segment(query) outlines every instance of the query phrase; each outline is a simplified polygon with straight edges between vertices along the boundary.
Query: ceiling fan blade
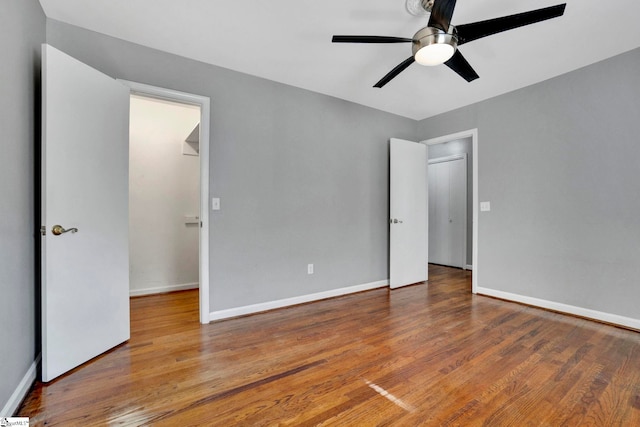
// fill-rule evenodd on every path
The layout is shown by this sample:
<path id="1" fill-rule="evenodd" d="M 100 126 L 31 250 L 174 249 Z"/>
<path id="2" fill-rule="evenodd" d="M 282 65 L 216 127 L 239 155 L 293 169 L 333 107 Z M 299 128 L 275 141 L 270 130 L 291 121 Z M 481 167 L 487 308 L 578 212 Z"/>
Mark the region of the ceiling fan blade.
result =
<path id="1" fill-rule="evenodd" d="M 373 86 L 377 88 L 381 88 L 394 78 L 408 67 L 415 62 L 415 57 L 411 56 L 404 61 L 398 65 Z"/>
<path id="2" fill-rule="evenodd" d="M 456 0 L 435 0 L 434 4 L 433 4 L 428 24 L 429 27 L 434 27 L 446 32 L 448 31 L 450 24 L 451 19 L 455 8 Z"/>
<path id="3" fill-rule="evenodd" d="M 459 45 L 491 35 L 524 26 L 561 16 L 564 14 L 566 3 L 549 7 L 503 17 L 456 26 L 458 38 L 458 45 Z"/>
<path id="4" fill-rule="evenodd" d="M 458 74 L 468 82 L 472 81 L 479 78 L 478 74 L 474 70 L 464 57 L 458 49 L 449 60 L 445 62 L 445 65 Z"/>
<path id="5" fill-rule="evenodd" d="M 391 37 L 381 36 L 370 36 L 348 35 L 334 35 L 332 39 L 332 43 L 394 43 L 413 42 L 412 38 Z"/>

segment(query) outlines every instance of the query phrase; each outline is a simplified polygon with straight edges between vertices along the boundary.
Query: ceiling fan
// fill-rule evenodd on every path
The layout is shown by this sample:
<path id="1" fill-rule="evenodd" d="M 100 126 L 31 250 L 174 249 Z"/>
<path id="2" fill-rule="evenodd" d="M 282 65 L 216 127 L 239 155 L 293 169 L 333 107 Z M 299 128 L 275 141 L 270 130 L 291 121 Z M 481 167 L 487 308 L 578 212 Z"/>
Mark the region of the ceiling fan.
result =
<path id="1" fill-rule="evenodd" d="M 412 43 L 412 51 L 413 55 L 398 65 L 373 86 L 377 88 L 381 88 L 412 64 L 416 62 L 423 65 L 438 65 L 443 63 L 468 82 L 480 78 L 458 49 L 460 45 L 491 35 L 564 15 L 566 3 L 522 13 L 456 26 L 450 24 L 451 19 L 455 8 L 456 0 L 414 0 L 420 2 L 421 6 L 430 13 L 428 25 L 420 30 L 411 38 L 376 36 L 348 35 L 333 35 L 332 43 Z"/>

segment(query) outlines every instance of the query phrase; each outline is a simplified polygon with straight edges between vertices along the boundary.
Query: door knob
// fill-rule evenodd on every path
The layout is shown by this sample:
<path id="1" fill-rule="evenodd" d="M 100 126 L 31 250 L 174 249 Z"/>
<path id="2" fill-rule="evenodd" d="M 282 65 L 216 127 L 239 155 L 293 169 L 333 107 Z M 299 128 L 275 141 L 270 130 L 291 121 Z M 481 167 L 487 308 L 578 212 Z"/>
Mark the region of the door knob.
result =
<path id="1" fill-rule="evenodd" d="M 403 221 L 401 220 L 396 219 L 394 218 L 395 219 L 390 219 L 390 223 L 396 224 L 399 223 L 403 223 Z"/>
<path id="2" fill-rule="evenodd" d="M 52 233 L 55 235 L 60 235 L 64 233 L 70 232 L 75 233 L 79 231 L 77 230 L 79 229 L 75 228 L 66 229 L 60 225 L 54 225 L 52 228 Z"/>

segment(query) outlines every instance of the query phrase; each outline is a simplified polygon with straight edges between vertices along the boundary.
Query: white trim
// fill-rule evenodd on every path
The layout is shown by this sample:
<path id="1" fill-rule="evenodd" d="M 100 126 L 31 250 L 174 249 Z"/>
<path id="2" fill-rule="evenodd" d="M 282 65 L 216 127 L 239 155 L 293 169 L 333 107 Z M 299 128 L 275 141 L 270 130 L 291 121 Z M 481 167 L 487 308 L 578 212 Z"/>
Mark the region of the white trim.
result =
<path id="1" fill-rule="evenodd" d="M 349 294 L 388 286 L 388 280 L 378 281 L 354 286 L 341 288 L 312 294 L 261 303 L 217 311 L 210 313 L 210 321 L 225 319 L 245 315 L 257 313 L 266 311 L 320 300 Z"/>
<path id="2" fill-rule="evenodd" d="M 481 287 L 476 289 L 478 294 L 489 296 L 542 308 L 591 319 L 640 330 L 640 319 L 636 319 L 609 313 L 594 310 L 565 304 L 547 300 Z"/>
<path id="3" fill-rule="evenodd" d="M 472 222 L 473 226 L 472 235 L 472 264 L 474 267 L 472 278 L 472 293 L 478 293 L 479 284 L 479 278 L 478 271 L 479 267 L 478 260 L 478 224 L 479 214 L 478 191 L 478 128 L 472 129 L 422 141 L 429 146 L 437 144 L 471 137 L 472 141 L 472 146 L 473 162 L 472 169 L 473 177 L 472 181 L 473 185 L 473 215 Z"/>
<path id="4" fill-rule="evenodd" d="M 473 266 L 471 264 L 467 264 L 465 267 L 465 270 L 469 270 L 471 271 L 473 270 Z"/>
<path id="5" fill-rule="evenodd" d="M 36 358 L 32 363 L 14 391 L 0 412 L 0 416 L 5 417 L 9 417 L 13 416 L 26 396 L 35 380 L 36 380 L 37 370 L 38 365 L 41 359 L 41 353 Z"/>
<path id="6" fill-rule="evenodd" d="M 156 294 L 186 290 L 195 289 L 199 288 L 199 283 L 195 282 L 190 283 L 175 285 L 171 285 L 155 287 L 151 288 L 135 289 L 130 290 L 130 297 L 139 296 Z"/>
<path id="7" fill-rule="evenodd" d="M 209 170 L 210 161 L 209 157 L 210 133 L 210 98 L 203 96 L 157 87 L 141 83 L 118 79 L 122 83 L 131 88 L 131 94 L 137 94 L 199 106 L 201 112 L 200 131 L 200 216 L 202 223 L 200 231 L 199 266 L 199 302 L 200 322 L 204 324 L 209 323 L 209 294 L 210 290 L 209 275 L 209 245 L 210 241 L 209 224 Z"/>

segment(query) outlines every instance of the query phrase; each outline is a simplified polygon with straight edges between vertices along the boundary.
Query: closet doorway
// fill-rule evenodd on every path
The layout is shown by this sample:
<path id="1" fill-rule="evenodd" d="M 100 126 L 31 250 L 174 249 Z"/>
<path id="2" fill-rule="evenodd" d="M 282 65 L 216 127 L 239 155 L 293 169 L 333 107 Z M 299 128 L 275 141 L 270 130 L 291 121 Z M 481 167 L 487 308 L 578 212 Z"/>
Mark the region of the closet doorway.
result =
<path id="1" fill-rule="evenodd" d="M 434 144 L 428 144 L 429 206 L 429 263 L 456 267 L 464 269 L 472 269 L 473 225 L 473 199 L 473 163 L 472 159 L 473 153 L 472 138 L 468 137 Z"/>
<path id="2" fill-rule="evenodd" d="M 170 101 L 135 95 L 130 96 L 129 194 L 130 296 L 136 296 L 199 288 L 199 230 L 200 226 L 199 209 L 199 132 L 200 110 L 198 106 L 182 104 Z"/>
<path id="3" fill-rule="evenodd" d="M 478 129 L 476 128 L 421 141 L 428 146 L 428 158 L 432 158 L 443 157 L 460 153 L 449 151 L 454 147 L 464 142 L 467 146 L 466 150 L 467 158 L 467 250 L 466 258 L 467 264 L 464 269 L 473 270 L 472 279 L 472 293 L 476 294 L 479 287 L 479 271 L 481 271 L 478 261 L 479 234 L 478 229 L 479 206 L 478 199 L 478 176 L 479 172 L 478 161 Z"/>
<path id="4" fill-rule="evenodd" d="M 464 269 L 466 265 L 467 191 L 467 159 L 465 153 L 457 155 L 430 159 L 428 168 L 429 220 L 429 263 L 450 266 Z"/>
<path id="5" fill-rule="evenodd" d="M 208 212 L 209 184 L 209 141 L 210 99 L 206 97 L 124 80 L 118 80 L 130 88 L 130 151 L 129 155 L 130 251 L 130 296 L 143 295 L 198 288 L 199 322 L 205 324 L 210 322 L 209 299 L 209 218 Z"/>

